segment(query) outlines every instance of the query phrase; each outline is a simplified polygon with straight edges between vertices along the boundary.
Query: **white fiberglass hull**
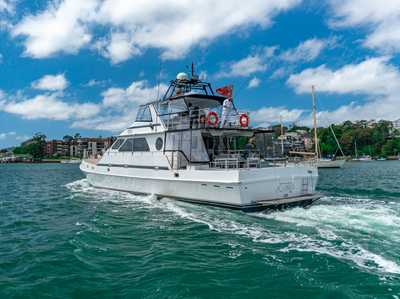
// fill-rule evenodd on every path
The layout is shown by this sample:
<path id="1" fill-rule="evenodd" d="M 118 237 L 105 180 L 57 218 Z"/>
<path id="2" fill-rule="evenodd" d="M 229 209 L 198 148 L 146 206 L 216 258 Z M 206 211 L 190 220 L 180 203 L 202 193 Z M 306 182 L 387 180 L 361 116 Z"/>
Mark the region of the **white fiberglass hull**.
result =
<path id="1" fill-rule="evenodd" d="M 322 159 L 315 161 L 316 160 L 304 161 L 300 162 L 297 164 L 304 165 L 313 165 L 318 168 L 342 168 L 344 165 L 346 161 L 347 160 L 327 160 Z"/>
<path id="2" fill-rule="evenodd" d="M 315 192 L 318 177 L 317 168 L 310 166 L 298 166 L 218 170 L 203 170 L 193 169 L 174 171 L 165 169 L 125 167 L 113 167 L 101 166 L 83 161 L 80 169 L 85 173 L 90 184 L 96 187 L 138 193 L 153 194 L 159 197 L 169 197 L 187 201 L 227 207 L 248 210 L 254 210 L 285 205 L 309 204 L 320 197 Z"/>
<path id="3" fill-rule="evenodd" d="M 344 165 L 346 161 L 346 160 L 342 159 L 344 160 L 319 160 L 316 162 L 316 166 L 319 168 L 342 168 Z"/>

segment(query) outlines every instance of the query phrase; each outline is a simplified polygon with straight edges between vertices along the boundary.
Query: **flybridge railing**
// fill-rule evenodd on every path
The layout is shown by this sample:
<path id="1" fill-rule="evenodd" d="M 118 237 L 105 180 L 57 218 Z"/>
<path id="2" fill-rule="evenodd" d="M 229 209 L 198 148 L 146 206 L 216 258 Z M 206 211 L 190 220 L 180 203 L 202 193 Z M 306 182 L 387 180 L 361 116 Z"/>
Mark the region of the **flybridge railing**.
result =
<path id="1" fill-rule="evenodd" d="M 245 124 L 241 123 L 241 118 L 243 114 L 248 115 L 248 113 L 239 111 L 232 111 L 225 116 L 216 109 L 192 109 L 188 111 L 163 114 L 159 115 L 161 119 L 165 125 L 168 129 L 187 129 L 216 128 L 248 128 L 249 123 Z"/>

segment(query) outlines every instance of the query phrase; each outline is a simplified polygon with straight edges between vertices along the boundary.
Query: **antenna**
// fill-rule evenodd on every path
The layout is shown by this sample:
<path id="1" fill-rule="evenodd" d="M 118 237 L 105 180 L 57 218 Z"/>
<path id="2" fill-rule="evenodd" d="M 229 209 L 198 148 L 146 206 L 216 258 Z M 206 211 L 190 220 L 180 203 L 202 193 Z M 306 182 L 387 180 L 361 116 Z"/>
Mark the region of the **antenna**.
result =
<path id="1" fill-rule="evenodd" d="M 281 137 L 281 145 L 282 157 L 284 154 L 284 132 L 282 118 L 282 114 L 280 114 L 280 121 Z"/>
<path id="2" fill-rule="evenodd" d="M 320 158 L 319 157 L 318 137 L 317 134 L 317 123 L 316 108 L 315 89 L 314 84 L 311 89 L 312 98 L 313 116 L 314 137 L 315 153 L 316 159 Z"/>

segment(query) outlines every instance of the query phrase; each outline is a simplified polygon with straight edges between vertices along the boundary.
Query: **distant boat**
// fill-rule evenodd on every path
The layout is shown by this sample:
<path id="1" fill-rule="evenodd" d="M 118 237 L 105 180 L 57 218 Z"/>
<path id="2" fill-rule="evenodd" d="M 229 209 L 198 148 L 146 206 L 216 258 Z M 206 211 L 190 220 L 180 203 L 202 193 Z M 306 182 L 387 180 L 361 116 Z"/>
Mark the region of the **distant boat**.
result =
<path id="1" fill-rule="evenodd" d="M 353 161 L 357 161 L 366 162 L 373 161 L 371 157 L 368 155 L 363 155 L 363 156 L 356 158 L 352 159 Z"/>
<path id="2" fill-rule="evenodd" d="M 358 156 L 357 143 L 355 139 L 355 158 L 352 159 L 352 161 L 364 162 L 368 162 L 373 160 L 372 159 L 371 156 L 367 155 L 364 155 L 360 157 Z"/>
<path id="3" fill-rule="evenodd" d="M 378 161 L 386 161 L 387 159 L 383 157 L 381 157 L 376 160 Z"/>
<path id="4" fill-rule="evenodd" d="M 319 158 L 316 163 L 318 168 L 342 168 L 344 165 L 346 161 L 345 159 L 339 159 L 335 160 L 329 159 Z"/>
<path id="5" fill-rule="evenodd" d="M 336 159 L 336 157 L 332 159 L 324 158 L 321 157 L 321 152 L 319 147 L 319 143 L 317 131 L 316 105 L 314 86 L 312 86 L 313 113 L 313 121 L 315 152 L 315 158 L 313 162 L 315 163 L 318 168 L 342 168 L 347 160 L 343 159 Z M 333 129 L 331 125 L 329 127 L 337 144 L 338 148 L 340 151 L 343 157 L 344 157 L 345 156 L 339 142 Z"/>

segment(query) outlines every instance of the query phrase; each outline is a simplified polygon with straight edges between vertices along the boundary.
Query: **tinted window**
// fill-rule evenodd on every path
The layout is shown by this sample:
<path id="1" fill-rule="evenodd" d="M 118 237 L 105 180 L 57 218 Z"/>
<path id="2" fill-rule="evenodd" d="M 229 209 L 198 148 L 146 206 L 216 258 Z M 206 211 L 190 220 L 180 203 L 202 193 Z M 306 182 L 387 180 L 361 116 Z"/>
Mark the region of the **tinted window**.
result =
<path id="1" fill-rule="evenodd" d="M 147 142 L 145 138 L 135 138 L 134 140 L 133 147 L 133 151 L 148 151 L 150 150 Z"/>
<path id="2" fill-rule="evenodd" d="M 113 144 L 112 149 L 118 149 L 121 145 L 125 139 L 117 139 L 115 143 Z"/>
<path id="3" fill-rule="evenodd" d="M 150 122 L 152 121 L 151 114 L 149 107 L 150 106 L 141 106 L 138 111 L 136 119 L 137 122 Z"/>
<path id="4" fill-rule="evenodd" d="M 188 110 L 185 101 L 182 99 L 178 99 L 169 102 L 169 113 L 175 113 L 184 112 Z"/>
<path id="5" fill-rule="evenodd" d="M 137 152 L 150 151 L 148 144 L 145 138 L 128 138 L 119 149 L 119 151 L 124 152 Z"/>
<path id="6" fill-rule="evenodd" d="M 130 139 L 127 139 L 123 145 L 119 148 L 119 151 L 124 152 L 132 151 L 133 149 L 133 138 L 128 138 Z"/>

